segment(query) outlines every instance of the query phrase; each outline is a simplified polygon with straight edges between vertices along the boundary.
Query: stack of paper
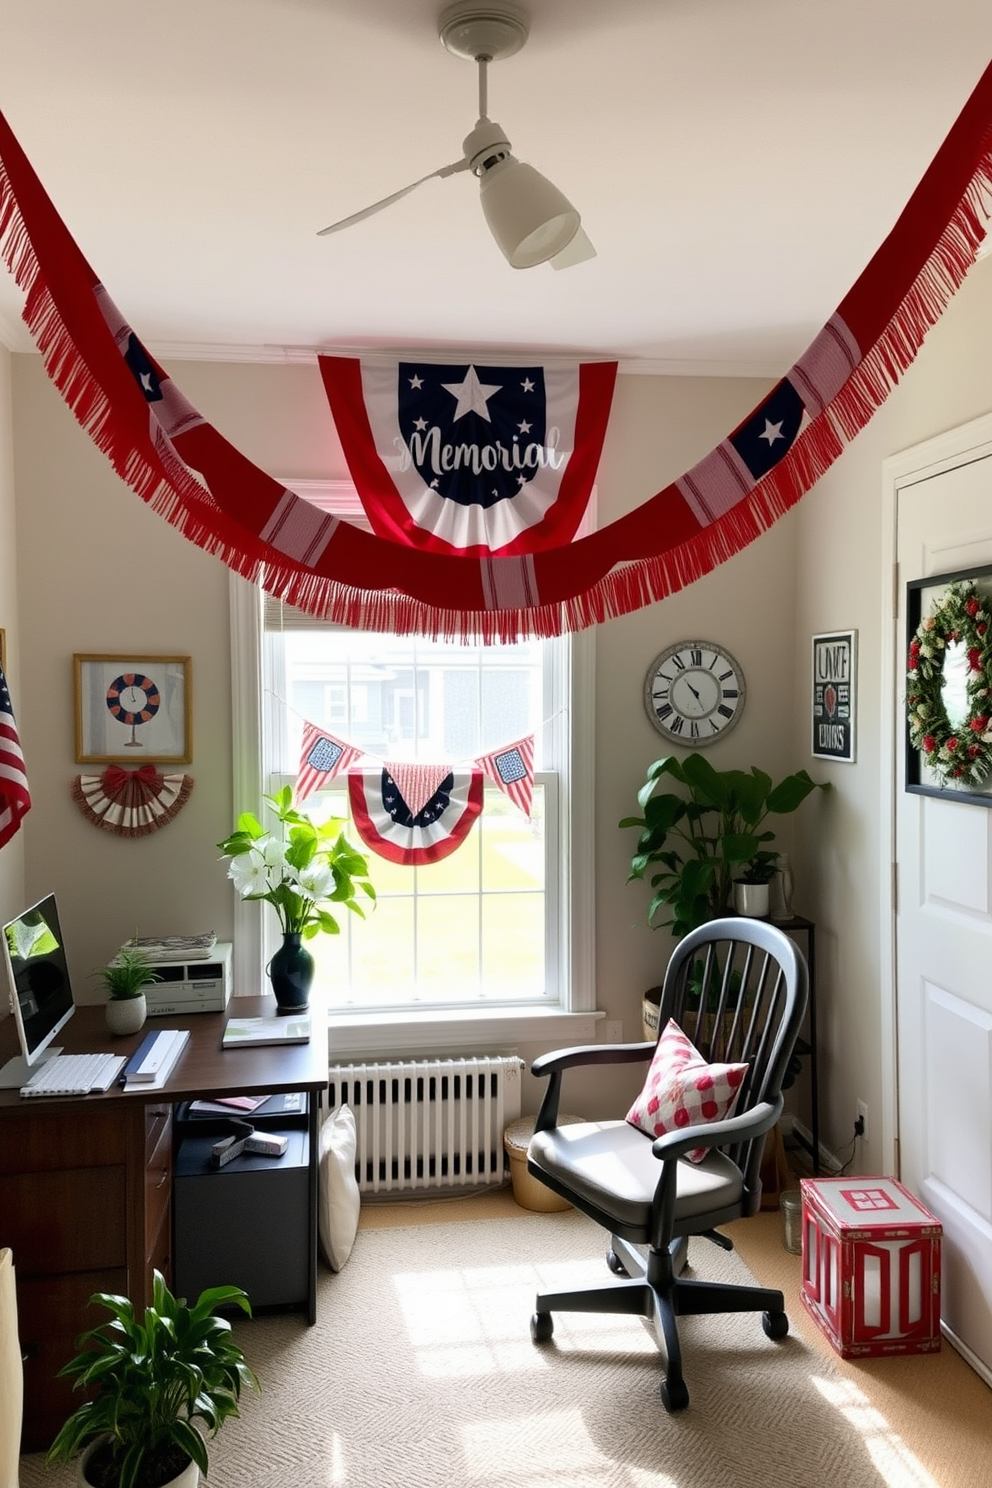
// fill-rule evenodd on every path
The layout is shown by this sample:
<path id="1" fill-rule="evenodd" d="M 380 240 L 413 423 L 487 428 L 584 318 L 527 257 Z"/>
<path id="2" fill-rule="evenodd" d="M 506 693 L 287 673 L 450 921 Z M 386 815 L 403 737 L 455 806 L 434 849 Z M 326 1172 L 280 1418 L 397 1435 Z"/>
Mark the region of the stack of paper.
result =
<path id="1" fill-rule="evenodd" d="M 154 937 L 136 937 L 127 944 L 143 949 L 152 961 L 182 961 L 202 959 L 209 956 L 216 944 L 216 935 L 213 931 L 197 935 Z"/>

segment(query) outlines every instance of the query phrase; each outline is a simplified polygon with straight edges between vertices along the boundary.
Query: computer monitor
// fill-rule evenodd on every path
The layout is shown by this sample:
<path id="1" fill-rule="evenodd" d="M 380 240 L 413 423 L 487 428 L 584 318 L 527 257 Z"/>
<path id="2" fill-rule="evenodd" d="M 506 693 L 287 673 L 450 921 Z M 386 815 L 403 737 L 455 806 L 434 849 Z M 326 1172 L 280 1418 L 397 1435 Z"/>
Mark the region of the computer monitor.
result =
<path id="1" fill-rule="evenodd" d="M 22 1055 L 9 1061 L 0 1070 L 0 1088 L 16 1088 L 22 1085 L 44 1059 L 57 1051 L 51 1047 L 54 1039 L 74 1012 L 74 1004 L 55 896 L 50 894 L 3 926 L 0 941 L 9 986 L 11 1007 L 17 1028 Z"/>

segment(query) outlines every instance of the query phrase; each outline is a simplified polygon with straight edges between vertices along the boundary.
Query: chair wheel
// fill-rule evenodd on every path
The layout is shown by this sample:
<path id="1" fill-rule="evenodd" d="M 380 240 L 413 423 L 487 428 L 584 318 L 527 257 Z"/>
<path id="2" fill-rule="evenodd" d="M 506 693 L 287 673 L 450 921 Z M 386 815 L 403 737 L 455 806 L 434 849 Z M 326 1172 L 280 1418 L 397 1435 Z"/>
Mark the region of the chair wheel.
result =
<path id="1" fill-rule="evenodd" d="M 607 1251 L 606 1258 L 606 1262 L 608 1267 L 614 1274 L 623 1276 L 627 1275 L 626 1269 L 615 1251 L 612 1248 Z"/>
<path id="2" fill-rule="evenodd" d="M 530 1330 L 533 1343 L 545 1343 L 550 1341 L 553 1335 L 553 1319 L 550 1313 L 535 1312 L 532 1316 L 530 1323 Z"/>
<path id="3" fill-rule="evenodd" d="M 684 1380 L 671 1381 L 664 1379 L 660 1386 L 661 1400 L 666 1411 L 672 1413 L 686 1409 L 689 1403 L 689 1394 Z"/>
<path id="4" fill-rule="evenodd" d="M 785 1337 L 789 1331 L 789 1321 L 785 1312 L 764 1312 L 761 1319 L 763 1329 L 767 1337 L 778 1340 Z"/>

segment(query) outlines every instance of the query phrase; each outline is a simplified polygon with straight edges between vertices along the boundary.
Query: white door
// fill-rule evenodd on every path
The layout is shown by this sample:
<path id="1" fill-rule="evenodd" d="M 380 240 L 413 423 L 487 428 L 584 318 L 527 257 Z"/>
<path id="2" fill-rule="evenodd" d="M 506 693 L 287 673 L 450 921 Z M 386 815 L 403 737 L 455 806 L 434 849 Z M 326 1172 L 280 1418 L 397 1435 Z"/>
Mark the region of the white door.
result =
<path id="1" fill-rule="evenodd" d="M 896 954 L 897 1061 L 901 1179 L 940 1219 L 944 1229 L 942 1317 L 953 1338 L 984 1376 L 992 1382 L 992 808 L 905 792 L 903 763 L 905 655 L 901 642 L 896 675 L 897 770 L 895 812 L 897 879 Z M 979 459 L 972 450 L 965 464 L 898 486 L 896 504 L 900 639 L 906 635 L 905 581 L 992 564 L 992 456 L 987 449 Z"/>

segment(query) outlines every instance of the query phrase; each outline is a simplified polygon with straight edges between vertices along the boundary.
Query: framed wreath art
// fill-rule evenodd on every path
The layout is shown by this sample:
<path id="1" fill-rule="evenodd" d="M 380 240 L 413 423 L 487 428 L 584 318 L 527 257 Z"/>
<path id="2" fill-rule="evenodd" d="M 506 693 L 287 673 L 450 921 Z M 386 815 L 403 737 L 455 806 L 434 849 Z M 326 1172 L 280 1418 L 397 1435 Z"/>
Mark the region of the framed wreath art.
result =
<path id="1" fill-rule="evenodd" d="M 906 789 L 920 793 L 952 795 L 992 807 L 992 566 L 913 581 L 907 587 L 908 643 L 906 685 L 907 751 Z"/>

